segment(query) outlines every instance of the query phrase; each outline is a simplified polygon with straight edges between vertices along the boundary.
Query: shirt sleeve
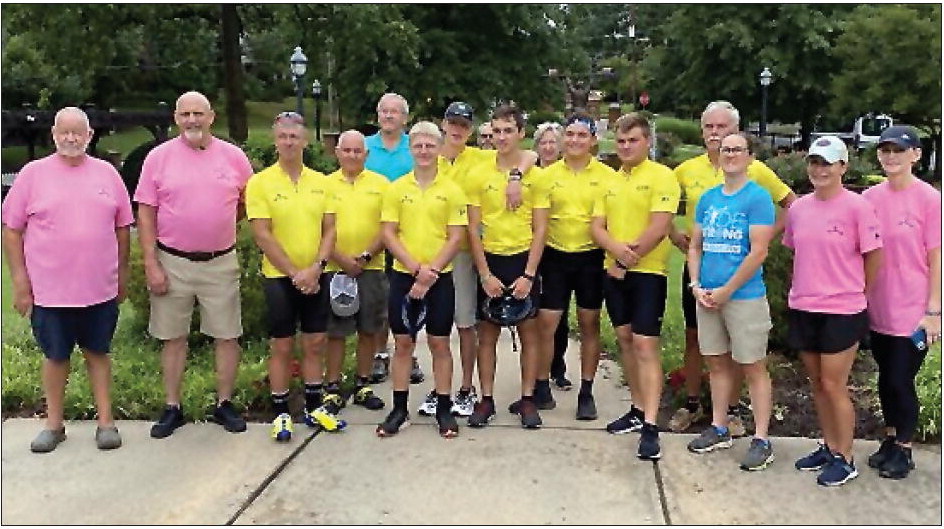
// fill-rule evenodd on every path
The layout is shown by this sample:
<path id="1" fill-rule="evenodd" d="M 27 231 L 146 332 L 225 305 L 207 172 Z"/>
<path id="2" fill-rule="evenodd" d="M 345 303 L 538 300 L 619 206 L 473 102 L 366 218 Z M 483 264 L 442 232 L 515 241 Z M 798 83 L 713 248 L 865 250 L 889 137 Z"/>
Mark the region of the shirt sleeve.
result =
<path id="1" fill-rule="evenodd" d="M 446 225 L 453 226 L 468 226 L 468 200 L 464 193 L 458 185 L 454 185 L 449 195 L 449 218 Z"/>
<path id="2" fill-rule="evenodd" d="M 775 223 L 776 215 L 774 204 L 770 197 L 767 193 L 759 192 L 754 195 L 749 212 L 748 225 L 772 225 Z"/>
<path id="3" fill-rule="evenodd" d="M 325 214 L 333 214 L 337 213 L 337 208 L 339 185 L 336 181 L 325 179 L 325 195 L 326 199 L 325 210 Z M 325 178 L 323 174 L 321 178 Z"/>
<path id="4" fill-rule="evenodd" d="M 650 212 L 665 212 L 674 213 L 678 210 L 681 194 L 681 190 L 677 181 L 671 173 L 666 172 L 665 174 L 661 174 L 653 180 L 653 192 L 651 195 Z"/>
<path id="5" fill-rule="evenodd" d="M 271 214 L 262 179 L 258 174 L 250 178 L 246 187 L 246 214 L 248 219 L 271 219 Z"/>
<path id="6" fill-rule="evenodd" d="M 749 170 L 755 181 L 769 193 L 774 203 L 779 204 L 785 197 L 789 195 L 792 191 L 767 165 L 758 160 L 752 163 Z"/>
<path id="7" fill-rule="evenodd" d="M 608 195 L 606 192 L 595 199 L 592 208 L 591 217 L 606 217 L 606 199 Z"/>
<path id="8" fill-rule="evenodd" d="M 29 163 L 19 172 L 2 205 L 2 222 L 6 227 L 16 230 L 21 230 L 25 228 L 29 214 L 27 209 L 31 194 L 31 190 L 33 178 L 33 172 Z"/>
<path id="9" fill-rule="evenodd" d="M 401 192 L 399 193 L 399 186 L 393 185 L 389 185 L 386 190 L 383 197 L 382 205 L 381 222 L 399 222 Z"/>
<path id="10" fill-rule="evenodd" d="M 538 168 L 532 168 L 529 172 L 531 179 L 533 209 L 550 209 L 550 199 L 546 172 Z"/>
<path id="11" fill-rule="evenodd" d="M 873 205 L 869 202 L 861 199 L 858 203 L 856 224 L 857 230 L 858 244 L 860 249 L 860 253 L 864 254 L 870 252 L 883 246 L 883 242 L 881 238 L 879 221 Z"/>
<path id="12" fill-rule="evenodd" d="M 161 164 L 159 159 L 161 151 L 151 150 L 144 160 L 138 185 L 134 194 L 134 201 L 139 203 L 156 207 L 158 204 L 158 196 L 156 180 L 157 173 Z"/>

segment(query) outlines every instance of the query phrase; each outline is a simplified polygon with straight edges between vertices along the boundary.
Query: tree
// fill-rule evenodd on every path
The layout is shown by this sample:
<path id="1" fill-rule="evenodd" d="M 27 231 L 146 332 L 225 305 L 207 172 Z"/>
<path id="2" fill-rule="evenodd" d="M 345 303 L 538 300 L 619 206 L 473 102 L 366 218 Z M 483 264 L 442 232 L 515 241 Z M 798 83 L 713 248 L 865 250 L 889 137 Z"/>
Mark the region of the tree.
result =
<path id="1" fill-rule="evenodd" d="M 221 44 L 224 66 L 224 77 L 228 128 L 230 138 L 240 143 L 245 142 L 248 137 L 248 127 L 242 65 L 240 61 L 240 54 L 239 37 L 241 24 L 235 4 L 222 4 L 221 9 Z"/>

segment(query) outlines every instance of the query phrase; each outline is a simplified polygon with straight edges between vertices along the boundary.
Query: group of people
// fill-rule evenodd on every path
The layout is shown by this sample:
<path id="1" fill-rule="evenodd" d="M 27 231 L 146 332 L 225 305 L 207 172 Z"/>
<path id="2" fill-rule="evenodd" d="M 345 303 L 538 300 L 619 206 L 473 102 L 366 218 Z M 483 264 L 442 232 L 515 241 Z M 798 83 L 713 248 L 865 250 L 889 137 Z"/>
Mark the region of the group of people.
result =
<path id="1" fill-rule="evenodd" d="M 814 452 L 796 462 L 797 469 L 819 470 L 818 483 L 839 486 L 858 475 L 852 457 L 853 410 L 846 385 L 859 342 L 871 328 L 887 437 L 868 461 L 883 477 L 902 478 L 913 468 L 910 449 L 919 410 L 913 382 L 929 345 L 940 338 L 940 193 L 912 175 L 921 151 L 916 130 L 892 126 L 881 135 L 878 156 L 888 180 L 859 196 L 841 187 L 849 158 L 845 143 L 831 136 L 814 141 L 806 158 L 814 192 L 799 199 L 754 153 L 752 139 L 739 130 L 739 112 L 726 101 L 711 102 L 700 116 L 706 152 L 672 169 L 649 159 L 653 130 L 645 117 L 632 112 L 614 123 L 617 171 L 595 158 L 597 122 L 582 112 L 536 127 L 533 151 L 524 149 L 525 117 L 513 104 L 496 107 L 479 136 L 495 150 L 468 146 L 476 122 L 473 107 L 463 102 L 450 103 L 440 124 L 421 120 L 408 129 L 409 105 L 401 95 L 385 93 L 377 104 L 379 131 L 368 138 L 353 129 L 340 134 L 335 151 L 340 168 L 327 176 L 304 166 L 302 154 L 309 140 L 303 117 L 291 111 L 276 115 L 272 128 L 278 161 L 256 174 L 242 150 L 211 135 L 214 112 L 205 95 L 189 91 L 178 98 L 174 115 L 181 134 L 148 153 L 136 192 L 137 228 L 150 300 L 149 332 L 160 340 L 166 407 L 150 433 L 164 439 L 185 423 L 179 399 L 194 301 L 200 306 L 200 331 L 215 339 L 217 394 L 212 419 L 233 433 L 247 428 L 231 402 L 240 352 L 239 264 L 234 251 L 238 221 L 245 216 L 261 253 L 271 352 L 269 367 L 274 440 L 289 441 L 295 428 L 288 401 L 296 334 L 300 331 L 305 424 L 330 430 L 343 428 L 341 376 L 345 337 L 357 333 L 354 404 L 376 411 L 388 406 L 370 386 L 391 376 L 392 408 L 375 430 L 379 437 L 393 437 L 409 423 L 409 386 L 425 380 L 415 358 L 417 333 L 424 329 L 432 358 L 433 386 L 417 413 L 435 417 L 441 437 L 456 437 L 461 416 L 469 427 L 484 428 L 497 414 L 494 392 L 497 340 L 502 326 L 514 327 L 520 339 L 520 397 L 508 407 L 527 430 L 541 427 L 541 412 L 556 408 L 551 388 L 571 389 L 561 364 L 568 335 L 564 317 L 574 297 L 581 345 L 576 420 L 598 419 L 593 387 L 600 356 L 600 316 L 604 303 L 615 331 L 632 406 L 605 426 L 612 435 L 639 431 L 638 458 L 655 461 L 662 456 L 656 419 L 663 389 L 660 336 L 668 289 L 668 261 L 674 245 L 686 255 L 682 304 L 687 328 L 685 360 L 687 403 L 673 414 L 669 427 L 683 431 L 705 414 L 699 400 L 702 358 L 710 372 L 711 425 L 687 445 L 696 454 L 729 447 L 744 431 L 737 408 L 743 380 L 747 383 L 756 430 L 739 466 L 760 471 L 774 460 L 768 429 L 772 405 L 771 382 L 765 361 L 771 324 L 762 270 L 770 241 L 783 229 L 783 242 L 796 253 L 789 297 L 789 339 L 806 366 L 824 440 Z M 3 239 L 13 281 L 15 309 L 29 318 L 44 357 L 47 424 L 30 446 L 34 452 L 50 452 L 65 439 L 62 403 L 72 349 L 78 344 L 86 359 L 98 412 L 97 444 L 102 450 L 121 446 L 110 405 L 110 343 L 127 283 L 132 210 L 129 196 L 113 167 L 84 153 L 93 133 L 82 110 L 61 109 L 51 130 L 57 153 L 25 165 L 3 205 Z M 453 360 L 449 337 L 455 325 L 459 336 L 460 388 L 452 394 Z M 685 222 L 674 219 L 684 196 Z M 385 352 L 390 331 L 395 349 Z"/>

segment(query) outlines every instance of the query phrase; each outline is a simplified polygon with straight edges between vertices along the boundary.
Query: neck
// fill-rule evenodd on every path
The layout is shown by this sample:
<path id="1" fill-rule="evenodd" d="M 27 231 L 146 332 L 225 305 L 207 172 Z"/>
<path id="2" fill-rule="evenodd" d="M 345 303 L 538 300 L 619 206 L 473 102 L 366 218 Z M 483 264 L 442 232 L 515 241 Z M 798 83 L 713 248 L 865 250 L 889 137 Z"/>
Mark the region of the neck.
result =
<path id="1" fill-rule="evenodd" d="M 428 167 L 414 167 L 414 175 L 416 176 L 417 182 L 423 185 L 427 185 L 432 182 L 435 178 L 437 174 L 437 168 L 435 164 Z"/>
<path id="2" fill-rule="evenodd" d="M 278 162 L 280 167 L 294 180 L 297 180 L 300 176 L 303 164 L 301 158 L 295 159 L 291 159 L 279 158 Z"/>
<path id="3" fill-rule="evenodd" d="M 390 131 L 386 131 L 381 129 L 380 133 L 382 138 L 386 141 L 398 141 L 402 135 L 402 129 L 397 129 Z"/>
<path id="4" fill-rule="evenodd" d="M 208 134 L 204 134 L 198 142 L 192 142 L 186 138 L 186 136 L 183 137 L 185 143 L 191 148 L 195 150 L 206 150 L 212 138 L 212 136 Z"/>
<path id="5" fill-rule="evenodd" d="M 725 192 L 730 193 L 737 191 L 747 183 L 748 179 L 746 172 L 743 173 L 731 174 L 726 173 L 723 188 Z"/>
<path id="6" fill-rule="evenodd" d="M 464 150 L 466 146 L 465 144 L 453 145 L 455 144 L 445 143 L 442 150 L 441 154 L 445 157 L 450 160 L 455 160 Z"/>
<path id="7" fill-rule="evenodd" d="M 516 167 L 520 164 L 522 156 L 522 151 L 519 149 L 515 149 L 505 153 L 498 152 L 496 156 L 496 161 L 499 168 L 508 169 Z"/>
<path id="8" fill-rule="evenodd" d="M 568 157 L 565 156 L 565 162 L 568 167 L 574 170 L 582 169 L 589 165 L 592 157 L 588 152 L 587 154 L 578 156 Z"/>
<path id="9" fill-rule="evenodd" d="M 356 179 L 363 171 L 363 167 L 359 168 L 353 169 L 346 169 L 342 168 L 342 173 L 348 181 L 352 181 Z"/>
<path id="10" fill-rule="evenodd" d="M 61 160 L 67 165 L 72 167 L 76 167 L 80 165 L 86 160 L 87 154 L 84 153 L 77 156 L 73 156 L 59 155 L 60 160 Z"/>
<path id="11" fill-rule="evenodd" d="M 821 200 L 828 200 L 835 197 L 842 192 L 844 188 L 840 182 L 834 185 L 832 184 L 814 189 L 813 193 L 815 197 Z"/>
<path id="12" fill-rule="evenodd" d="M 710 149 L 706 151 L 709 159 L 712 165 L 716 168 L 720 166 L 720 150 L 710 150 Z"/>
<path id="13" fill-rule="evenodd" d="M 899 190 L 903 189 L 909 186 L 915 178 L 913 174 L 909 172 L 909 173 L 900 174 L 896 175 L 887 175 L 888 181 L 892 189 Z"/>
<path id="14" fill-rule="evenodd" d="M 640 165 L 646 159 L 641 159 L 643 160 L 633 161 L 629 160 L 625 162 L 623 162 L 621 166 L 621 170 L 627 173 L 631 172 L 634 168 Z"/>

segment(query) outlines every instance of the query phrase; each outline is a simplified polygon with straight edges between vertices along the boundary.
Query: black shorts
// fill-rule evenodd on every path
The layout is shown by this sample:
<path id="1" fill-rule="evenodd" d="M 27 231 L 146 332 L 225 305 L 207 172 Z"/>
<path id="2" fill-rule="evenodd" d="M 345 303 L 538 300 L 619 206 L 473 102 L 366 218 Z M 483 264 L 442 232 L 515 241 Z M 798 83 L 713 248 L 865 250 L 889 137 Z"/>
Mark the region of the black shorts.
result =
<path id="1" fill-rule="evenodd" d="M 46 307 L 34 305 L 30 317 L 33 334 L 47 359 L 59 361 L 67 361 L 76 345 L 88 352 L 106 354 L 110 352 L 111 343 L 117 323 L 119 311 L 116 299 L 85 307 Z"/>
<path id="2" fill-rule="evenodd" d="M 686 329 L 697 329 L 696 306 L 696 302 L 691 288 L 688 286 L 691 281 L 687 261 L 683 267 L 683 271 L 681 289 L 681 303 Z"/>
<path id="3" fill-rule="evenodd" d="M 850 315 L 808 312 L 794 309 L 788 309 L 788 328 L 787 343 L 790 348 L 799 351 L 815 353 L 838 353 L 858 344 L 867 333 L 869 329 L 869 323 L 866 311 Z"/>
<path id="4" fill-rule="evenodd" d="M 427 312 L 425 328 L 427 335 L 439 337 L 449 337 L 454 322 L 455 294 L 451 271 L 442 274 L 425 295 Z M 391 331 L 395 335 L 405 335 L 409 334 L 402 318 L 403 301 L 411 289 L 415 279 L 411 275 L 395 270 L 391 272 L 388 306 L 388 318 Z"/>
<path id="5" fill-rule="evenodd" d="M 284 338 L 293 337 L 298 329 L 303 333 L 325 333 L 327 325 L 329 308 L 328 300 L 330 279 L 327 274 L 322 274 L 319 281 L 320 287 L 318 293 L 310 295 L 304 294 L 295 287 L 290 277 L 270 278 L 265 278 L 263 288 L 268 309 L 267 314 L 267 320 L 270 338 Z"/>
<path id="6" fill-rule="evenodd" d="M 604 251 L 600 249 L 572 253 L 559 251 L 548 246 L 544 251 L 540 265 L 540 273 L 542 277 L 541 308 L 546 309 L 563 311 L 568 309 L 572 291 L 576 298 L 576 303 L 579 308 L 593 310 L 601 310 L 603 301 L 603 282 L 604 272 L 603 267 Z"/>
<path id="7" fill-rule="evenodd" d="M 608 275 L 604 277 L 604 294 L 608 315 L 614 328 L 630 324 L 633 333 L 644 336 L 657 337 L 661 335 L 661 327 L 666 304 L 667 278 L 662 275 L 638 272 L 627 272 L 625 279 L 616 279 Z"/>
<path id="8" fill-rule="evenodd" d="M 517 278 L 521 277 L 526 267 L 529 253 L 528 251 L 508 256 L 485 253 L 485 257 L 490 271 L 506 287 L 511 285 Z M 541 278 L 538 274 L 534 281 L 529 295 L 532 300 L 534 311 L 528 318 L 532 318 L 536 316 L 540 301 L 541 289 Z M 477 290 L 477 318 L 481 321 L 487 321 L 481 307 L 487 298 L 480 281 Z"/>

